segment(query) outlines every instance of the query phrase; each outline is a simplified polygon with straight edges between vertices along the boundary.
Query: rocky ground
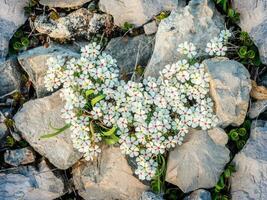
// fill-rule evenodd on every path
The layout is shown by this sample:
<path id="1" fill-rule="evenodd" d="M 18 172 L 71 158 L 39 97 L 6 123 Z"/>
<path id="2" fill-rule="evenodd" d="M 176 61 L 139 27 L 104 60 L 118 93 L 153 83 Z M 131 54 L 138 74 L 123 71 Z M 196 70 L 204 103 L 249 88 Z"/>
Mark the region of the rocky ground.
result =
<path id="1" fill-rule="evenodd" d="M 146 200 L 175 199 L 198 200 L 222 199 L 247 200 L 267 200 L 267 95 L 265 85 L 267 88 L 267 0 L 233 0 L 232 5 L 240 14 L 240 20 L 237 25 L 232 25 L 224 15 L 219 5 L 215 5 L 212 0 L 159 0 L 151 1 L 137 0 L 133 1 L 121 0 L 31 0 L 7 0 L 0 0 L 0 115 L 0 200 L 44 200 L 63 199 L 106 200 L 117 199 Z M 59 90 L 52 94 L 46 91 L 44 84 L 44 77 L 47 69 L 46 62 L 48 58 L 60 55 L 64 57 L 78 57 L 80 47 L 91 41 L 96 41 L 102 44 L 105 51 L 117 59 L 122 78 L 127 80 L 134 72 L 137 79 L 144 70 L 144 76 L 157 76 L 164 65 L 179 59 L 176 52 L 177 46 L 184 41 L 191 41 L 200 48 L 204 48 L 207 42 L 218 34 L 226 26 L 236 32 L 238 26 L 248 33 L 258 50 L 261 62 L 256 66 L 236 57 L 208 59 L 203 62 L 211 78 L 210 93 L 215 103 L 215 111 L 219 121 L 218 127 L 205 131 L 192 129 L 184 144 L 169 153 L 166 171 L 166 192 L 164 196 L 153 193 L 148 183 L 140 182 L 134 175 L 128 160 L 121 153 L 118 146 L 104 146 L 102 155 L 96 162 L 84 162 L 82 155 L 73 148 L 69 130 L 50 139 L 39 139 L 43 135 L 54 131 L 51 127 L 63 127 L 64 123 L 60 116 L 60 110 L 64 105 L 59 96 Z M 231 130 L 241 131 L 241 127 L 249 132 L 241 142 L 231 136 Z M 226 170 L 230 165 L 236 166 L 232 175 L 226 176 Z M 217 191 L 224 176 L 222 194 Z M 244 126 L 251 121 L 251 127 Z"/>

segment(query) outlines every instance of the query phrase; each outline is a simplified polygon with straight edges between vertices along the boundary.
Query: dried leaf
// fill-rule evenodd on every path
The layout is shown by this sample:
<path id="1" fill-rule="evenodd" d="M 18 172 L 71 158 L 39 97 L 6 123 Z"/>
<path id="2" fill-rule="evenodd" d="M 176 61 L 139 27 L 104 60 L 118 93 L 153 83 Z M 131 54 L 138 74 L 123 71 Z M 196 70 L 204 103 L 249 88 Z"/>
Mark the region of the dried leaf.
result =
<path id="1" fill-rule="evenodd" d="M 60 17 L 58 13 L 54 10 L 52 11 L 51 11 L 49 15 L 50 19 L 55 20 L 59 19 Z"/>
<path id="2" fill-rule="evenodd" d="M 254 99 L 261 100 L 267 100 L 267 88 L 263 86 L 258 86 L 256 82 L 254 81 L 252 81 L 252 89 L 250 94 L 252 98 L 253 97 Z"/>

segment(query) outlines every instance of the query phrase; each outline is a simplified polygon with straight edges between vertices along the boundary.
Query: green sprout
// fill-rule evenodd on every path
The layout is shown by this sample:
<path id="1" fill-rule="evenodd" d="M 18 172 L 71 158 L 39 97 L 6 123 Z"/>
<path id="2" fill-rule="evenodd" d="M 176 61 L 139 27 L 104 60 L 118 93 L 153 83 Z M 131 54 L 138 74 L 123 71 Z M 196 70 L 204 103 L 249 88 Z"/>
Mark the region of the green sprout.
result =
<path id="1" fill-rule="evenodd" d="M 234 165 L 230 164 L 228 164 L 225 169 L 224 171 L 221 175 L 218 182 L 217 183 L 212 191 L 212 199 L 215 200 L 228 200 L 230 199 L 228 195 L 230 187 L 229 179 L 231 176 L 234 171 L 235 173 L 235 169 Z"/>
<path id="2" fill-rule="evenodd" d="M 165 189 L 165 178 L 167 166 L 166 161 L 164 156 L 159 154 L 157 157 L 157 159 L 158 167 L 155 175 L 151 182 L 151 187 L 154 192 L 160 194 L 160 193 L 164 193 Z"/>
<path id="3" fill-rule="evenodd" d="M 128 22 L 125 22 L 122 28 L 122 30 L 126 32 L 132 30 L 134 27 L 134 25 Z"/>
<path id="4" fill-rule="evenodd" d="M 164 19 L 168 17 L 170 14 L 170 12 L 166 11 L 161 11 L 163 12 L 159 12 L 161 13 L 155 17 L 156 21 L 159 22 Z"/>
<path id="5" fill-rule="evenodd" d="M 235 10 L 231 7 L 231 1 L 229 0 L 213 0 L 215 3 L 216 4 L 221 8 L 223 12 L 226 16 L 228 19 L 229 20 L 234 23 L 238 22 L 240 19 L 240 14 Z"/>
<path id="6" fill-rule="evenodd" d="M 228 134 L 229 140 L 232 141 L 233 141 L 237 148 L 239 150 L 243 148 L 249 136 L 248 135 L 249 129 L 250 131 L 251 122 L 248 120 L 246 120 L 241 126 L 240 128 L 236 128 L 231 130 L 230 131 Z"/>

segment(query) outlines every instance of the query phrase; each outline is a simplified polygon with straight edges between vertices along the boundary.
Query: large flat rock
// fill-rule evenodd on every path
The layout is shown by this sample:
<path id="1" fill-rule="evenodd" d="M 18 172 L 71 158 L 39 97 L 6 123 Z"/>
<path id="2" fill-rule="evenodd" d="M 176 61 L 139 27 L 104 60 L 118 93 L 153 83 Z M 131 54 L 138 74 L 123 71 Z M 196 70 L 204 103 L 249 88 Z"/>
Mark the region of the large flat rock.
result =
<path id="1" fill-rule="evenodd" d="M 135 66 L 141 65 L 139 66 L 145 67 L 149 61 L 150 58 L 152 54 L 154 45 L 154 37 L 150 36 L 142 35 L 138 35 L 140 36 L 132 37 L 119 37 L 111 39 L 111 40 L 108 44 L 105 50 L 106 53 L 110 54 L 113 58 L 117 60 L 117 64 L 119 67 L 122 75 L 128 75 L 133 73 L 135 69 Z"/>
<path id="2" fill-rule="evenodd" d="M 114 23 L 119 26 L 123 26 L 125 22 L 127 22 L 135 25 L 136 26 L 140 26 L 144 24 L 157 15 L 162 11 L 169 11 L 177 7 L 178 5 L 178 0 L 152 0 L 154 1 L 148 0 L 133 0 L 135 1 L 129 0 L 100 0 L 99 3 L 99 7 L 102 11 L 112 15 L 114 19 Z"/>
<path id="3" fill-rule="evenodd" d="M 58 56 L 60 56 L 67 59 L 70 58 L 75 57 L 79 57 L 79 54 L 67 48 L 57 45 L 52 45 L 48 48 L 44 48 L 43 46 L 32 49 L 24 52 L 18 56 L 18 60 L 23 69 L 25 70 L 33 84 L 34 87 L 38 98 L 43 97 L 50 94 L 47 90 L 44 83 L 44 78 L 48 69 L 47 62 L 48 58 L 52 57 L 55 58 Z"/>
<path id="4" fill-rule="evenodd" d="M 64 106 L 64 103 L 60 97 L 60 91 L 59 91 L 50 96 L 34 100 L 29 101 L 23 105 L 22 109 L 14 116 L 15 125 L 20 132 L 23 138 L 39 153 L 48 159 L 55 166 L 60 169 L 66 169 L 70 167 L 80 159 L 83 156 L 75 150 L 72 144 L 72 141 L 70 137 L 71 134 L 70 129 L 65 130 L 64 132 L 56 136 L 50 138 L 44 139 L 40 139 L 43 135 L 55 132 L 56 131 L 50 127 L 52 126 L 57 128 L 61 128 L 66 125 L 64 121 L 61 117 L 61 110 Z"/>
<path id="5" fill-rule="evenodd" d="M 206 67 L 210 76 L 210 92 L 211 96 L 215 103 L 215 110 L 216 114 L 219 119 L 219 125 L 223 127 L 230 125 L 237 126 L 241 125 L 244 121 L 248 108 L 250 97 L 251 84 L 250 75 L 247 69 L 240 63 L 236 61 L 225 58 L 216 58 L 205 60 L 203 63 Z"/>
<path id="6" fill-rule="evenodd" d="M 176 62 L 184 56 L 178 53 L 177 49 L 180 44 L 186 41 L 194 43 L 198 49 L 205 50 L 206 45 L 212 38 L 217 37 L 222 29 L 224 29 L 224 22 L 223 17 L 219 15 L 214 6 L 213 2 L 206 0 L 191 0 L 188 6 L 182 8 L 180 7 L 172 11 L 169 17 L 161 21 L 159 25 L 158 30 L 156 34 L 155 46 L 153 54 L 145 72 L 145 77 L 150 76 L 158 76 L 160 71 L 164 68 L 165 65 L 170 64 Z"/>
<path id="7" fill-rule="evenodd" d="M 186 193 L 201 188 L 209 188 L 214 187 L 218 180 L 225 166 L 229 160 L 229 155 L 230 151 L 224 146 L 225 142 L 222 140 L 216 140 L 213 132 L 213 137 L 208 136 L 210 131 L 206 131 L 191 129 L 187 135 L 183 145 L 177 147 L 172 151 L 169 154 L 167 165 L 166 181 L 178 186 L 182 191 Z M 226 133 L 222 130 L 217 129 L 218 130 L 210 130 L 213 131 L 218 131 L 217 135 L 222 135 L 227 137 Z"/>
<path id="8" fill-rule="evenodd" d="M 1 172 L 0 175 L 0 196 L 1 200 L 16 200 L 20 199 L 27 200 L 53 200 L 65 194 L 66 192 L 66 183 L 64 179 L 64 173 L 54 170 L 43 160 L 37 167 L 31 166 L 27 166 L 19 167 L 16 169 L 11 170 L 7 170 L 5 173 Z"/>
<path id="9" fill-rule="evenodd" d="M 86 200 L 110 200 L 114 199 L 125 200 L 139 200 L 143 192 L 149 188 L 142 183 L 137 178 L 133 176 L 133 172 L 126 159 L 122 154 L 120 148 L 116 147 L 111 147 L 103 146 L 101 155 L 94 161 L 81 164 L 78 163 L 73 169 L 73 177 L 75 186 L 78 191 L 79 195 L 83 197 Z"/>

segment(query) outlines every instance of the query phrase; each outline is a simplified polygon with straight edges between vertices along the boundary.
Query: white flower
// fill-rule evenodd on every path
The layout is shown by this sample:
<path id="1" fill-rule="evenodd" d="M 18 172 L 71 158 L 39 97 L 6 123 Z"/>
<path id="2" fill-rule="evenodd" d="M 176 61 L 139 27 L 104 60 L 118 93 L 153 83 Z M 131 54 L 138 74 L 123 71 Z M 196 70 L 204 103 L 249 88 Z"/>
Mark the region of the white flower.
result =
<path id="1" fill-rule="evenodd" d="M 175 67 L 174 65 L 166 65 L 162 71 L 163 76 L 168 79 L 170 79 L 175 73 L 176 72 Z"/>
<path id="2" fill-rule="evenodd" d="M 103 115 L 102 111 L 101 111 L 100 107 L 94 106 L 92 111 L 91 112 L 92 115 L 94 119 L 100 119 Z"/>
<path id="3" fill-rule="evenodd" d="M 216 37 L 214 38 L 208 43 L 207 42 L 207 46 L 205 50 L 207 54 L 208 53 L 211 56 L 215 55 L 218 56 L 224 56 L 226 51 L 227 51 L 227 47 L 225 46 L 224 45 L 224 39 L 226 38 L 219 37 L 221 38 Z"/>
<path id="4" fill-rule="evenodd" d="M 218 43 L 218 45 L 216 53 L 217 56 L 225 56 L 225 52 L 227 51 L 227 47 L 225 45 L 224 47 L 222 43 Z"/>
<path id="5" fill-rule="evenodd" d="M 207 54 L 208 53 L 211 57 L 212 56 L 216 53 L 217 49 L 217 43 L 214 43 L 211 42 L 207 43 L 207 46 L 205 50 Z"/>
<path id="6" fill-rule="evenodd" d="M 81 48 L 82 56 L 83 57 L 87 58 L 88 57 L 96 58 L 100 53 L 100 49 L 101 47 L 95 43 L 90 43 L 92 44 L 86 45 L 86 46 Z"/>
<path id="7" fill-rule="evenodd" d="M 229 37 L 230 38 L 232 35 L 232 33 L 228 30 L 223 30 L 220 32 L 220 36 L 219 37 L 225 41 L 227 41 Z"/>
<path id="8" fill-rule="evenodd" d="M 188 43 L 187 41 L 179 45 L 178 49 L 177 49 L 179 53 L 184 54 L 182 55 L 187 55 L 187 57 L 191 59 L 192 58 L 196 56 L 196 54 L 197 54 L 195 45 L 192 43 Z"/>

